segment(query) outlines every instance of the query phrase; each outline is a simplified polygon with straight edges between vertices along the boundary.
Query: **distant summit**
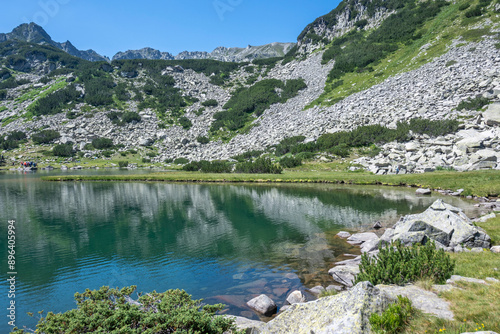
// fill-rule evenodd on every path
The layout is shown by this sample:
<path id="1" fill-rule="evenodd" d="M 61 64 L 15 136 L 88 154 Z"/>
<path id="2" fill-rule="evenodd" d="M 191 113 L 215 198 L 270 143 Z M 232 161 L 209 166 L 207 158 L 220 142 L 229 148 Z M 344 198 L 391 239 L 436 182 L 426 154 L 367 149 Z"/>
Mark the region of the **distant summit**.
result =
<path id="1" fill-rule="evenodd" d="M 9 40 L 17 40 L 25 42 L 46 45 L 51 45 L 64 51 L 71 55 L 90 61 L 109 61 L 109 59 L 100 55 L 93 50 L 87 50 L 85 51 L 79 50 L 69 41 L 62 43 L 55 42 L 52 39 L 42 27 L 34 23 L 24 23 L 15 28 L 9 33 L 0 33 L 0 43 Z"/>
<path id="2" fill-rule="evenodd" d="M 123 52 L 118 52 L 113 58 L 113 60 L 128 59 L 161 59 L 170 60 L 174 59 L 178 60 L 191 59 L 210 59 L 228 62 L 235 62 L 250 61 L 256 59 L 279 57 L 283 56 L 291 49 L 295 46 L 295 43 L 278 43 L 273 43 L 260 46 L 248 46 L 245 48 L 240 48 L 234 47 L 230 48 L 224 47 L 218 47 L 208 54 L 208 52 L 194 51 L 192 52 L 184 51 L 175 56 L 167 52 L 163 52 L 150 48 L 145 48 L 138 50 L 130 50 Z"/>

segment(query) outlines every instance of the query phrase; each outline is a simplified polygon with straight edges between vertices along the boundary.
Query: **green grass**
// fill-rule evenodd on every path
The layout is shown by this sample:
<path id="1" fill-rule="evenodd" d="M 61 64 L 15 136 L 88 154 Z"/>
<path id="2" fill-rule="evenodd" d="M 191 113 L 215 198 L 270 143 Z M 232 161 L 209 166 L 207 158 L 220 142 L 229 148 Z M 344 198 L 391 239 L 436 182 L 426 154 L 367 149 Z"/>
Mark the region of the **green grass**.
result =
<path id="1" fill-rule="evenodd" d="M 455 316 L 455 321 L 448 321 L 427 315 L 420 312 L 411 320 L 410 325 L 404 333 L 453 333 L 472 332 L 486 330 L 500 332 L 500 309 L 497 304 L 500 299 L 500 283 L 492 283 L 487 285 L 464 282 L 457 282 L 458 289 L 454 289 L 448 292 L 439 293 L 439 296 L 447 300 Z M 500 255 L 486 251 L 481 253 L 451 253 L 450 255 L 456 262 L 454 274 L 474 278 L 483 279 L 490 277 L 500 279 L 499 265 L 500 261 Z M 494 244 L 500 244 L 500 216 L 479 224 L 492 238 Z"/>
<path id="2" fill-rule="evenodd" d="M 76 176 L 60 176 L 44 177 L 43 179 L 49 181 L 154 181 L 177 182 L 239 182 L 280 183 L 343 183 L 361 185 L 417 186 L 428 187 L 435 189 L 447 189 L 454 190 L 464 188 L 464 195 L 485 196 L 495 196 L 500 194 L 500 171 L 483 171 L 466 172 L 462 173 L 445 171 L 420 174 L 396 175 L 375 175 L 364 172 L 359 173 L 340 171 L 286 171 L 282 174 L 207 174 L 195 172 L 173 172 L 142 175 Z"/>
<path id="3" fill-rule="evenodd" d="M 0 107 L 0 112 L 2 112 L 8 109 L 7 107 L 3 106 Z"/>
<path id="4" fill-rule="evenodd" d="M 20 103 L 37 98 L 42 98 L 50 94 L 55 91 L 65 87 L 68 83 L 63 79 L 57 80 L 54 84 L 47 88 L 45 87 L 35 88 L 30 90 L 15 100 L 16 102 Z"/>

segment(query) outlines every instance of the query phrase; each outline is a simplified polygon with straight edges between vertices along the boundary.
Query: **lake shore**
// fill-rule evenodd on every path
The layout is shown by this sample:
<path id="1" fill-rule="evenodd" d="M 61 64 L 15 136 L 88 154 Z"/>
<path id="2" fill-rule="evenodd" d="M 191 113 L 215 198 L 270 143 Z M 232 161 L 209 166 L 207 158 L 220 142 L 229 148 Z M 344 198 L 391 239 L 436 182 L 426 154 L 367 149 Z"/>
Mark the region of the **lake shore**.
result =
<path id="1" fill-rule="evenodd" d="M 497 197 L 500 193 L 500 171 L 494 170 L 486 170 L 467 172 L 439 171 L 430 173 L 397 175 L 376 175 L 364 172 L 328 171 L 306 171 L 288 170 L 281 174 L 211 174 L 207 173 L 174 171 L 170 172 L 161 172 L 144 175 L 66 175 L 41 177 L 45 181 L 118 181 L 127 182 L 131 181 L 140 182 L 188 182 L 211 183 L 324 183 L 366 185 L 400 186 L 426 188 L 438 190 L 449 190 L 454 192 L 462 188 L 461 196 L 484 197 Z"/>

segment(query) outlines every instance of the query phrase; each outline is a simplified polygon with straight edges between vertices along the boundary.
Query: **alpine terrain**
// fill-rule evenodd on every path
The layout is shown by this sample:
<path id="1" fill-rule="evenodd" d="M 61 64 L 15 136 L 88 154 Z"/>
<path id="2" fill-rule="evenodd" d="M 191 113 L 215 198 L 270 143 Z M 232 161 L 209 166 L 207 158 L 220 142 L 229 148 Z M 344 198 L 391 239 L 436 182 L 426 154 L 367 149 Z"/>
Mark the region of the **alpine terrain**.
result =
<path id="1" fill-rule="evenodd" d="M 241 49 L 220 47 L 211 52 L 184 52 L 176 56 L 149 48 L 117 53 L 111 61 L 91 50 L 79 51 L 69 42 L 55 43 L 42 28 L 33 23 L 20 25 L 10 33 L 0 35 L 0 146 L 7 165 L 16 165 L 20 161 L 36 161 L 43 164 L 72 160 L 98 159 L 161 164 L 222 160 L 243 162 L 265 156 L 280 162 L 286 167 L 314 159 L 327 160 L 350 158 L 352 169 L 364 168 L 375 173 L 411 173 L 453 168 L 457 170 L 500 169 L 500 52 L 500 4 L 498 0 L 417 1 L 413 0 L 344 0 L 337 8 L 308 25 L 298 37 L 296 44 L 277 43 Z"/>

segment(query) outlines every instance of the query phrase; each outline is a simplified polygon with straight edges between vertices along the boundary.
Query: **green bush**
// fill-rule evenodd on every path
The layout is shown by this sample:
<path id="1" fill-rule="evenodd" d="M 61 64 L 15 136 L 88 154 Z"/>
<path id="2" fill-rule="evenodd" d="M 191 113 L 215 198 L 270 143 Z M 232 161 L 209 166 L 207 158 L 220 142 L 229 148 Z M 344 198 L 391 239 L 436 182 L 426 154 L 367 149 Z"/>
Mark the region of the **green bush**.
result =
<path id="1" fill-rule="evenodd" d="M 248 151 L 243 153 L 239 155 L 233 156 L 231 158 L 239 162 L 243 162 L 249 160 L 250 160 L 253 158 L 257 158 L 261 156 L 264 152 L 265 151 L 257 150 L 251 150 L 253 151 Z"/>
<path id="2" fill-rule="evenodd" d="M 458 9 L 461 11 L 462 11 L 469 8 L 470 7 L 470 3 L 466 2 L 468 3 L 464 3 L 460 5 Z"/>
<path id="3" fill-rule="evenodd" d="M 80 102 L 80 97 L 81 93 L 77 91 L 74 85 L 70 85 L 63 89 L 57 91 L 45 97 L 38 99 L 33 106 L 33 115 L 49 115 L 56 114 L 60 112 L 67 107 L 68 103 L 75 102 Z"/>
<path id="4" fill-rule="evenodd" d="M 299 143 L 301 143 L 305 140 L 305 136 L 295 136 L 293 137 L 285 138 L 276 146 L 275 153 L 276 156 L 281 156 L 286 154 L 290 152 L 291 147 Z"/>
<path id="5" fill-rule="evenodd" d="M 279 164 L 284 168 L 292 168 L 303 165 L 302 164 L 302 160 L 300 158 L 291 156 L 285 156 L 280 159 Z"/>
<path id="6" fill-rule="evenodd" d="M 461 110 L 479 110 L 490 102 L 489 99 L 485 98 L 480 95 L 478 95 L 474 98 L 473 98 L 466 100 L 460 102 L 456 109 L 460 111 Z"/>
<path id="7" fill-rule="evenodd" d="M 268 158 L 264 157 L 256 159 L 254 162 L 247 161 L 249 162 L 244 162 L 236 164 L 235 172 L 240 173 L 246 173 L 269 174 L 281 174 L 283 170 L 281 166 L 275 164 Z"/>
<path id="8" fill-rule="evenodd" d="M 72 157 L 74 154 L 73 148 L 73 144 L 71 143 L 66 143 L 68 144 L 63 144 L 55 145 L 52 152 L 54 154 L 53 155 L 61 157 Z"/>
<path id="9" fill-rule="evenodd" d="M 108 158 L 112 156 L 114 152 L 110 150 L 106 150 L 102 151 L 102 154 L 103 156 Z"/>
<path id="10" fill-rule="evenodd" d="M 122 121 L 126 123 L 136 122 L 140 122 L 141 120 L 141 116 L 136 112 L 131 111 L 129 112 L 125 112 L 122 117 Z"/>
<path id="11" fill-rule="evenodd" d="M 184 116 L 179 118 L 179 122 L 182 127 L 187 130 L 191 128 L 193 124 L 192 123 L 187 117 Z"/>
<path id="12" fill-rule="evenodd" d="M 397 296 L 398 300 L 394 303 L 390 304 L 386 310 L 381 315 L 374 313 L 369 317 L 370 324 L 375 334 L 394 334 L 401 333 L 406 326 L 407 326 L 410 319 L 415 310 L 412 305 L 410 300 L 406 297 L 401 296 Z"/>
<path id="13" fill-rule="evenodd" d="M 142 163 L 151 163 L 151 159 L 147 158 L 142 158 Z"/>
<path id="14" fill-rule="evenodd" d="M 7 140 L 20 141 L 26 139 L 26 133 L 25 133 L 22 131 L 11 131 L 7 137 Z"/>
<path id="15" fill-rule="evenodd" d="M 7 96 L 7 91 L 5 90 L 0 90 L 0 100 L 5 100 Z"/>
<path id="16" fill-rule="evenodd" d="M 197 141 L 201 144 L 206 144 L 210 142 L 208 141 L 210 141 L 208 137 L 204 136 L 199 136 L 198 138 L 197 136 Z"/>
<path id="17" fill-rule="evenodd" d="M 174 162 L 172 163 L 176 164 L 181 165 L 189 163 L 189 160 L 185 158 L 180 157 L 182 158 L 178 158 L 172 161 Z"/>
<path id="18" fill-rule="evenodd" d="M 219 105 L 217 101 L 218 100 L 212 99 L 205 101 L 201 103 L 203 106 L 208 107 L 217 107 Z"/>
<path id="19" fill-rule="evenodd" d="M 124 168 L 128 167 L 129 162 L 127 161 L 119 161 L 118 164 L 120 168 Z"/>
<path id="20" fill-rule="evenodd" d="M 127 302 L 137 286 L 132 286 L 121 289 L 111 289 L 107 287 L 102 287 L 98 290 L 87 290 L 82 293 L 75 293 L 76 308 L 63 313 L 49 313 L 40 319 L 37 325 L 37 331 L 41 333 L 88 333 L 92 332 L 107 333 L 129 333 L 133 334 L 146 333 L 200 333 L 213 334 L 227 332 L 238 333 L 232 318 L 215 315 L 225 306 L 221 304 L 211 305 L 202 304 L 202 300 L 192 300 L 190 295 L 182 290 L 169 290 L 163 293 L 153 292 L 141 295 L 138 300 L 144 307 Z M 17 330 L 16 334 L 24 333 L 24 330 Z"/>
<path id="21" fill-rule="evenodd" d="M 113 142 L 111 139 L 105 138 L 96 138 L 92 140 L 92 146 L 96 149 L 100 150 L 101 149 L 105 149 L 112 148 L 113 146 Z"/>
<path id="22" fill-rule="evenodd" d="M 186 171 L 200 171 L 204 173 L 230 173 L 232 169 L 232 165 L 226 161 L 209 161 L 204 160 L 200 161 L 194 161 L 184 165 L 182 169 Z"/>
<path id="23" fill-rule="evenodd" d="M 477 17 L 482 15 L 482 10 L 480 6 L 478 5 L 470 9 L 465 12 L 465 16 L 468 18 Z"/>
<path id="24" fill-rule="evenodd" d="M 424 245 L 419 245 L 415 244 L 410 247 L 406 247 L 398 242 L 378 248 L 380 251 L 376 258 L 370 258 L 366 253 L 362 255 L 360 267 L 360 272 L 356 277 L 355 283 L 366 281 L 370 281 L 373 285 L 382 284 L 394 284 L 401 285 L 419 280 L 428 278 L 439 284 L 444 284 L 446 279 L 450 278 L 454 268 L 454 263 L 446 253 L 442 249 L 436 250 L 434 242 L 429 242 Z"/>
<path id="25" fill-rule="evenodd" d="M 38 132 L 31 135 L 31 140 L 36 144 L 48 144 L 61 137 L 61 136 L 58 131 L 48 129 L 50 130 L 43 130 Z"/>

